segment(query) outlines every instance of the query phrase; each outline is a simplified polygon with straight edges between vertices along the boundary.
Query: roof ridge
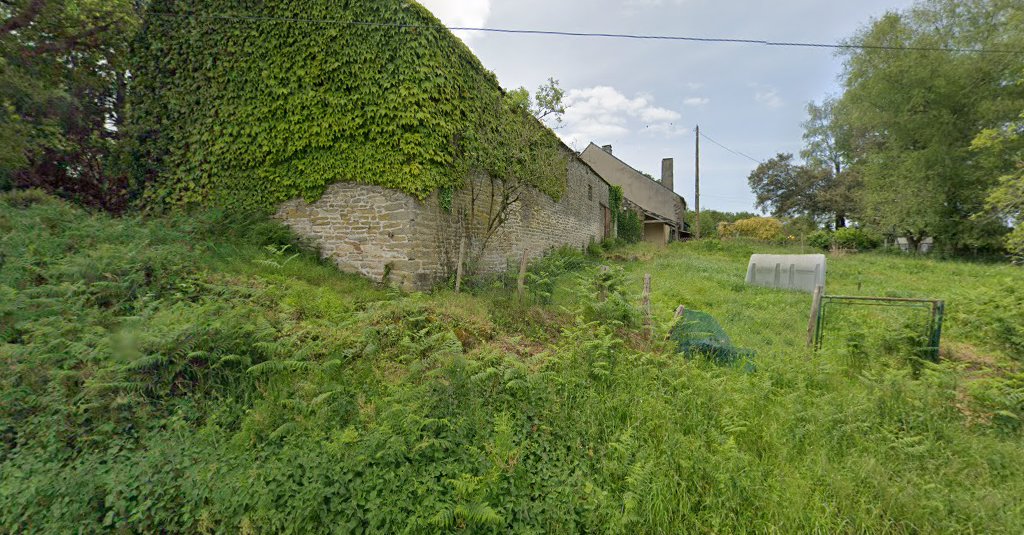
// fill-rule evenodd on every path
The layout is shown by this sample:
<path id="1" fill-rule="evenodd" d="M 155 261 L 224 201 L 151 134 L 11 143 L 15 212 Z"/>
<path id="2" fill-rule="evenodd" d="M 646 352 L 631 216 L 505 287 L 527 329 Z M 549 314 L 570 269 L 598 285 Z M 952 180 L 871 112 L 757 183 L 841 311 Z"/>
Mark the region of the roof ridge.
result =
<path id="1" fill-rule="evenodd" d="M 666 186 L 659 180 L 657 180 L 650 176 L 636 169 L 621 159 L 605 150 L 594 142 L 592 140 L 584 152 L 592 146 L 598 150 L 626 166 L 627 168 L 641 176 L 660 186 L 666 190 L 677 196 L 685 202 L 685 198 Z"/>

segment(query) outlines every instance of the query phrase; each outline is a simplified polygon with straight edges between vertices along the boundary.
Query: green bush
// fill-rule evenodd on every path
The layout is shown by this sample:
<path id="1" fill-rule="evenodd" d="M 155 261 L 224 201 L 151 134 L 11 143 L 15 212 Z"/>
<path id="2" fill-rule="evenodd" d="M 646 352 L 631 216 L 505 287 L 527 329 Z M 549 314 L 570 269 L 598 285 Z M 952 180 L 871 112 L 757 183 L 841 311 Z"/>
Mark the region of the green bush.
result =
<path id="1" fill-rule="evenodd" d="M 621 213 L 617 219 L 617 226 L 618 238 L 626 243 L 637 243 L 642 241 L 644 231 L 642 218 L 637 212 L 630 210 Z"/>
<path id="2" fill-rule="evenodd" d="M 587 257 L 576 248 L 568 246 L 563 246 L 547 254 L 529 265 L 526 277 L 526 289 L 538 302 L 546 304 L 550 303 L 552 298 L 556 281 L 562 275 L 582 269 L 588 262 Z M 518 266 L 515 266 L 515 276 L 512 280 L 518 279 Z M 511 284 L 507 287 L 511 288 L 515 285 Z"/>
<path id="3" fill-rule="evenodd" d="M 782 222 L 774 218 L 760 217 L 755 218 L 741 219 L 732 223 L 724 222 L 719 222 L 717 232 L 720 238 L 732 238 L 739 237 L 752 238 L 761 241 L 772 242 L 781 240 L 783 227 Z"/>
<path id="4" fill-rule="evenodd" d="M 640 312 L 625 293 L 625 283 L 623 270 L 618 267 L 598 266 L 580 275 L 578 279 L 577 295 L 579 304 L 578 314 L 585 322 L 593 322 L 604 323 L 631 328 L 640 325 Z"/>
<path id="5" fill-rule="evenodd" d="M 858 228 L 839 228 L 835 232 L 820 230 L 808 236 L 808 245 L 820 249 L 827 250 L 836 247 L 840 249 L 860 251 L 866 251 L 878 248 L 883 240 L 875 233 Z"/>
<path id="6" fill-rule="evenodd" d="M 812 247 L 824 250 L 827 250 L 831 248 L 833 240 L 833 236 L 831 231 L 819 230 L 807 236 L 807 244 Z"/>
<path id="7" fill-rule="evenodd" d="M 848 228 L 837 229 L 833 235 L 833 239 L 836 246 L 843 249 L 850 249 L 860 251 L 865 251 L 877 248 L 881 245 L 881 238 L 875 234 L 858 228 Z"/>

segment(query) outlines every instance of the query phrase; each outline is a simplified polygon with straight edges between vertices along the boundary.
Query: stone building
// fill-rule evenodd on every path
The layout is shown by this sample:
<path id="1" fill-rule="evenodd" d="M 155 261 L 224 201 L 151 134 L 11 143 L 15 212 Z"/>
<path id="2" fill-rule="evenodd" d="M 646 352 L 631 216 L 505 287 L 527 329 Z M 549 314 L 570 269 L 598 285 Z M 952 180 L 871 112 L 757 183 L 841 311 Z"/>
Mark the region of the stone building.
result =
<path id="1" fill-rule="evenodd" d="M 662 176 L 660 181 L 655 180 L 633 168 L 613 155 L 612 146 L 608 145 L 600 147 L 592 143 L 580 154 L 580 158 L 591 166 L 608 183 L 622 188 L 624 198 L 623 209 L 637 211 L 642 217 L 644 225 L 644 241 L 663 244 L 686 237 L 689 233 L 683 219 L 687 206 L 685 200 L 674 192 L 674 177 L 673 160 L 669 158 L 662 160 Z"/>
<path id="2" fill-rule="evenodd" d="M 234 14 L 249 21 L 244 25 L 209 25 L 198 40 L 194 20 L 219 16 L 225 1 L 195 0 L 188 3 L 189 17 L 154 17 L 145 24 L 142 50 L 132 72 L 138 88 L 133 127 L 140 133 L 140 171 L 156 197 L 172 206 L 214 206 L 235 209 L 268 209 L 342 269 L 411 289 L 423 289 L 452 275 L 459 264 L 470 274 L 501 272 L 525 253 L 532 259 L 557 246 L 583 247 L 612 233 L 608 184 L 519 102 L 508 97 L 493 74 L 423 6 L 406 0 L 345 1 L 309 0 L 302 11 L 323 20 L 383 20 L 392 28 L 341 24 L 327 33 L 300 31 L 273 21 L 294 16 L 294 6 L 287 2 L 239 2 Z"/>
<path id="3" fill-rule="evenodd" d="M 505 222 L 491 236 L 486 236 L 490 201 L 503 184 L 484 175 L 470 177 L 467 185 L 453 193 L 450 209 L 445 209 L 436 192 L 422 202 L 403 192 L 378 186 L 354 183 L 331 184 L 320 199 L 312 203 L 297 198 L 283 204 L 276 215 L 298 234 L 318 247 L 323 255 L 343 270 L 410 289 L 426 289 L 454 274 L 462 239 L 466 239 L 466 267 L 476 274 L 498 273 L 518 263 L 524 250 L 532 260 L 561 245 L 581 248 L 614 234 L 609 207 L 609 185 L 594 170 L 567 147 L 562 146 L 567 158 L 565 193 L 557 200 L 532 187 L 524 186 L 504 216 Z"/>

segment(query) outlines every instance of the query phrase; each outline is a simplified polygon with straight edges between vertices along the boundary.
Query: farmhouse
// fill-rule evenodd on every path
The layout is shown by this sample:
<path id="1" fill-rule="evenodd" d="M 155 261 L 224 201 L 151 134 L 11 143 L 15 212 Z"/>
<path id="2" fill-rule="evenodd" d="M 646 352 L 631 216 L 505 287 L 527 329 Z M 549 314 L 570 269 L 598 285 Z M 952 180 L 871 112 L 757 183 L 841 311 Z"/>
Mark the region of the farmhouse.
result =
<path id="1" fill-rule="evenodd" d="M 466 46 L 419 4 L 402 0 L 364 2 L 304 1 L 302 18 L 387 22 L 383 25 L 339 24 L 320 29 L 279 22 L 296 16 L 293 4 L 281 1 L 238 4 L 231 0 L 201 0 L 185 4 L 171 0 L 153 0 L 153 11 L 182 14 L 151 19 L 140 38 L 133 121 L 142 149 L 138 161 L 150 202 L 179 206 L 203 205 L 272 212 L 341 269 L 412 289 L 424 289 L 454 274 L 461 258 L 466 273 L 495 273 L 526 254 L 533 259 L 558 246 L 582 247 L 614 234 L 608 183 L 531 114 L 524 103 L 509 96 Z"/>
<path id="2" fill-rule="evenodd" d="M 686 201 L 674 191 L 674 176 L 673 161 L 670 157 L 662 161 L 662 180 L 657 181 L 633 168 L 613 155 L 612 146 L 608 145 L 601 147 L 592 143 L 580 154 L 580 158 L 589 164 L 604 180 L 613 185 L 621 187 L 623 191 L 623 209 L 636 211 L 642 218 L 644 225 L 644 241 L 663 244 L 689 236 L 683 218 L 686 208 Z"/>

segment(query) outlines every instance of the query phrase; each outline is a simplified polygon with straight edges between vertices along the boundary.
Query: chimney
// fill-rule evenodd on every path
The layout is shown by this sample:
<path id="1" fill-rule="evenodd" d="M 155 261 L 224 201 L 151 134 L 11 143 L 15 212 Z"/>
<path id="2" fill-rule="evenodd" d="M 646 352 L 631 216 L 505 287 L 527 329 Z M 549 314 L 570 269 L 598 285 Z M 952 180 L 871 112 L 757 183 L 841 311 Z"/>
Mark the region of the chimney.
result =
<path id="1" fill-rule="evenodd" d="M 613 154 L 613 150 L 612 145 L 605 145 L 601 147 L 603 148 L 602 149 L 609 154 Z"/>
<path id="2" fill-rule="evenodd" d="M 665 158 L 662 162 L 662 175 L 661 184 L 670 190 L 674 191 L 674 162 L 672 158 Z"/>

